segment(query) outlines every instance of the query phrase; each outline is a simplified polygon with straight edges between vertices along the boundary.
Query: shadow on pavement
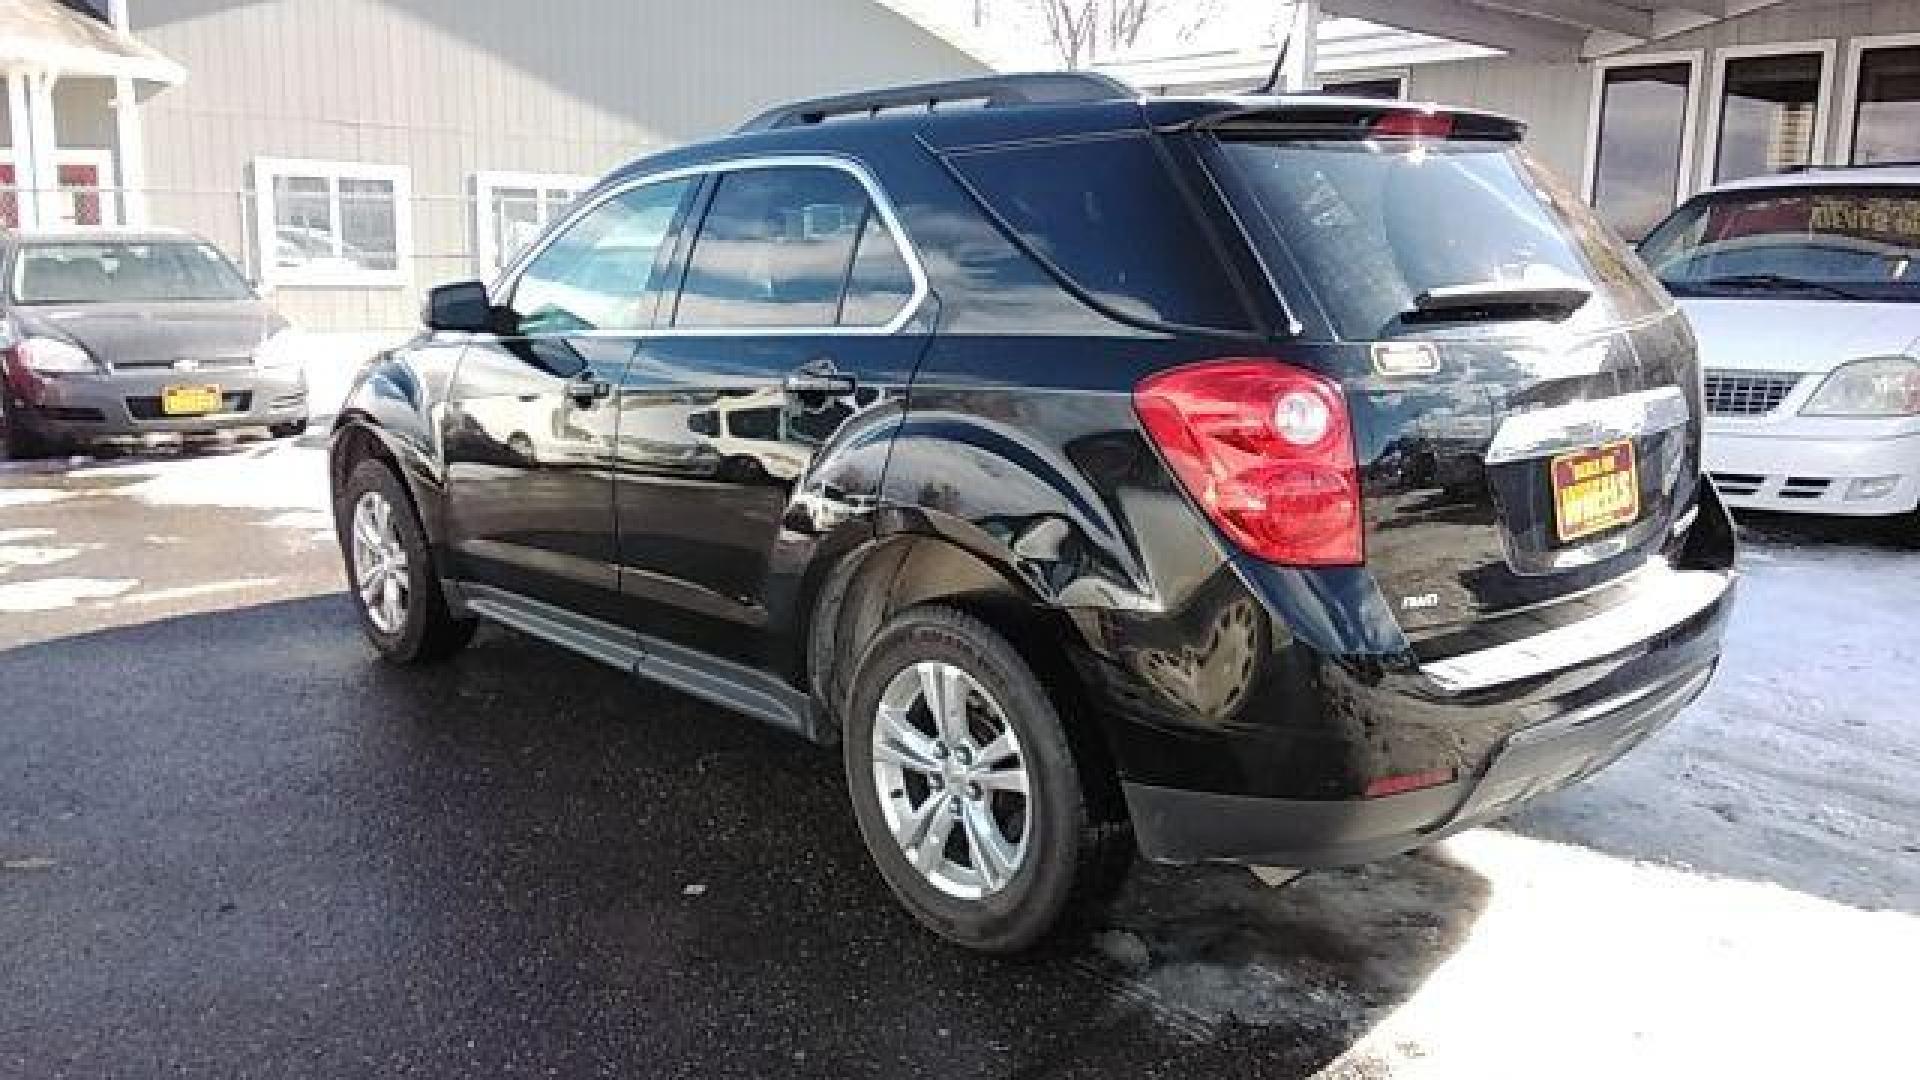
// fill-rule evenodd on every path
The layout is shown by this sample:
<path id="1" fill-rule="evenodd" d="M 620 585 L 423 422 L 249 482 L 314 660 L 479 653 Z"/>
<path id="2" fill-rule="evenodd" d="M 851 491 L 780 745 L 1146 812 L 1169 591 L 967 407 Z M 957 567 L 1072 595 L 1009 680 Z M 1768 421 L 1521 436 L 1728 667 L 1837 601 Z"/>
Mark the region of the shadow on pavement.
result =
<path id="1" fill-rule="evenodd" d="M 981 959 L 938 944 L 901 913 L 868 863 L 846 805 L 836 756 L 507 632 L 492 630 L 443 669 L 401 672 L 374 663 L 343 600 L 323 597 L 140 625 L 0 652 L 0 681 L 12 702 L 0 729 L 0 856 L 37 869 L 0 872 L 0 937 L 10 948 L 0 972 L 0 1073 L 346 1075 L 922 1075 L 1308 1075 L 1338 1059 L 1457 947 L 1486 901 L 1486 882 L 1440 855 L 1419 855 L 1269 891 L 1242 871 L 1141 868 L 1102 929 L 1021 961 Z"/>

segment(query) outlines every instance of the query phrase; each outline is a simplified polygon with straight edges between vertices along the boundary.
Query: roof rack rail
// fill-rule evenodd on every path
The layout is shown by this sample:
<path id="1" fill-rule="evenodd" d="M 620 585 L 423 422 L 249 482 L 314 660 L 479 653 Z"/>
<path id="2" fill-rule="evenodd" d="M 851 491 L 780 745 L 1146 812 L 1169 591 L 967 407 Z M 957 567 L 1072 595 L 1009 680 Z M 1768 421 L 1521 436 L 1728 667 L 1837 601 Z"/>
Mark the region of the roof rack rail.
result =
<path id="1" fill-rule="evenodd" d="M 770 109 L 738 128 L 736 134 L 823 123 L 832 118 L 860 115 L 877 116 L 883 111 L 916 108 L 932 112 L 942 103 L 976 101 L 989 108 L 1034 104 L 1126 100 L 1139 96 L 1135 90 L 1109 77 L 1091 72 L 1039 72 L 916 84 L 796 101 Z"/>

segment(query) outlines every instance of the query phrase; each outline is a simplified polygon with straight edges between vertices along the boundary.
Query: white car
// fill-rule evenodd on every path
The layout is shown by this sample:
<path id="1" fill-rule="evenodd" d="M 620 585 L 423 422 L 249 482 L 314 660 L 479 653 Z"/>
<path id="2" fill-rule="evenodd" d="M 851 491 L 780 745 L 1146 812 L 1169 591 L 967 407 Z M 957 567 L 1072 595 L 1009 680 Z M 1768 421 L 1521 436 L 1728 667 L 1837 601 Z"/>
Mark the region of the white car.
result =
<path id="1" fill-rule="evenodd" d="M 1641 244 L 1641 254 L 1691 317 L 1705 370 L 1706 462 L 1726 503 L 1735 507 L 1842 515 L 1909 515 L 1920 505 L 1920 167 L 1875 167 L 1809 171 L 1734 182 L 1702 193 L 1679 208 Z"/>

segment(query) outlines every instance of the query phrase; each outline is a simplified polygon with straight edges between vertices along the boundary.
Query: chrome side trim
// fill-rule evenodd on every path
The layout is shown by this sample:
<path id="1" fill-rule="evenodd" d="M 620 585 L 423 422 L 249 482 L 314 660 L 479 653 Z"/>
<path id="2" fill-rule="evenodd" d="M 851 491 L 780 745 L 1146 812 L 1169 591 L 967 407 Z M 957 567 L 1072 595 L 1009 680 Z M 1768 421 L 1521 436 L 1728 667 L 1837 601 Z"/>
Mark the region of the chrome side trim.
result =
<path id="1" fill-rule="evenodd" d="M 729 158 L 668 170 L 618 184 L 573 207 L 565 217 L 513 263 L 490 291 L 497 301 L 513 294 L 525 269 L 580 220 L 609 201 L 643 187 L 712 174 L 785 167 L 809 167 L 835 169 L 854 177 L 861 184 L 907 265 L 914 289 L 899 311 L 887 323 L 871 326 L 847 326 L 657 327 L 641 330 L 575 332 L 563 336 L 575 338 L 754 337 L 795 336 L 886 336 L 896 333 L 917 315 L 931 289 L 923 263 L 884 188 L 864 165 L 851 157 L 823 154 L 794 154 Z M 497 340 L 493 335 L 474 335 L 478 340 Z"/>
<path id="2" fill-rule="evenodd" d="M 1601 614 L 1527 638 L 1421 666 L 1424 674 L 1448 694 L 1475 691 L 1553 672 L 1628 649 L 1645 640 L 1680 625 L 1719 601 L 1732 585 L 1732 574 L 1709 571 L 1680 571 Z"/>
<path id="3" fill-rule="evenodd" d="M 1573 403 L 1511 415 L 1501 423 L 1486 454 L 1486 464 L 1494 465 L 1535 459 L 1585 447 L 1662 432 L 1686 424 L 1692 416 L 1684 395 L 1678 387 L 1664 387 L 1611 398 Z"/>

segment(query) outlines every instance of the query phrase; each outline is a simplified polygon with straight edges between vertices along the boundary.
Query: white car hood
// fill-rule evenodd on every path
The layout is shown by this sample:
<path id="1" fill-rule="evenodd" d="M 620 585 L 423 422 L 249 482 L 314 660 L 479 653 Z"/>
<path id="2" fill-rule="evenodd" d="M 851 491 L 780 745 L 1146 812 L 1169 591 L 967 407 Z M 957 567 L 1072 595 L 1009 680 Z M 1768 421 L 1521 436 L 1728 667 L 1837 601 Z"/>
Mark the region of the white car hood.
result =
<path id="1" fill-rule="evenodd" d="M 1695 331 L 1703 368 L 1718 370 L 1825 372 L 1850 359 L 1911 353 L 1920 342 L 1920 305 L 1896 303 L 1860 303 L 1831 300 L 1696 297 L 1679 300 Z"/>

